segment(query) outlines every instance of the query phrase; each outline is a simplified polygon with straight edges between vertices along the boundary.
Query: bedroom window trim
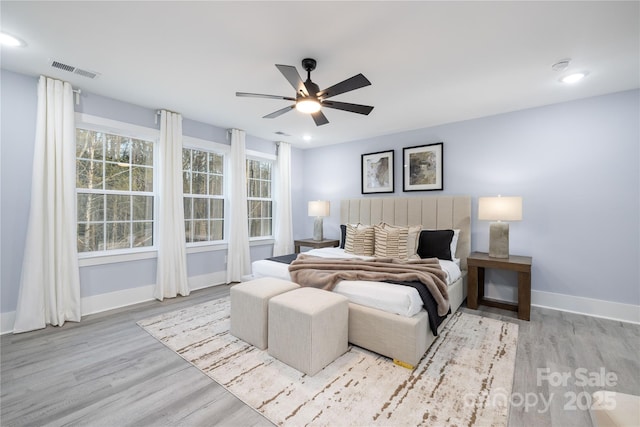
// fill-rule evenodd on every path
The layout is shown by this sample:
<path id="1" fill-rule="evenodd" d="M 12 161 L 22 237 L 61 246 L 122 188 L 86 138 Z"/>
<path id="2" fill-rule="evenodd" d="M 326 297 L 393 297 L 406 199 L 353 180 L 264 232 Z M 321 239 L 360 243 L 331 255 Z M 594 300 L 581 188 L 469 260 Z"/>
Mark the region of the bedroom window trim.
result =
<path id="1" fill-rule="evenodd" d="M 246 150 L 246 162 L 252 161 L 265 162 L 270 164 L 270 184 L 269 189 L 270 193 L 270 197 L 251 197 L 249 190 L 249 182 L 247 178 L 247 205 L 252 201 L 271 202 L 271 215 L 270 219 L 271 223 L 271 231 L 269 235 L 251 236 L 250 214 L 251 210 L 248 205 L 248 212 L 249 218 L 247 218 L 249 230 L 249 238 L 250 246 L 273 244 L 274 240 L 273 228 L 274 226 L 274 218 L 276 201 L 274 196 L 275 170 L 277 157 L 275 155 L 251 150 Z M 260 218 L 265 218 L 267 217 L 261 216 Z"/>
<path id="2" fill-rule="evenodd" d="M 76 187 L 76 195 L 81 194 L 132 194 L 153 197 L 153 216 L 152 223 L 153 242 L 151 246 L 114 249 L 96 251 L 78 252 L 78 261 L 80 267 L 130 261 L 149 259 L 157 257 L 157 249 L 156 245 L 158 233 L 157 217 L 159 196 L 157 192 L 158 172 L 158 164 L 157 145 L 159 138 L 159 130 L 82 113 L 75 113 L 75 129 L 81 129 L 147 141 L 153 144 L 154 153 L 152 165 L 152 178 L 154 185 L 153 190 L 149 192 L 137 192 L 130 189 L 126 191 L 102 189 L 98 190 Z M 102 222 L 108 223 L 105 216 Z M 75 223 L 78 224 L 78 218 Z"/>
<path id="3" fill-rule="evenodd" d="M 198 138 L 187 136 L 183 136 L 183 150 L 187 149 L 210 153 L 223 156 L 223 171 L 222 176 L 223 182 L 222 191 L 223 195 L 201 195 L 189 193 L 184 193 L 184 197 L 199 198 L 209 200 L 223 200 L 223 214 L 222 218 L 223 224 L 223 239 L 219 240 L 207 240 L 190 242 L 186 240 L 187 253 L 195 253 L 226 249 L 229 235 L 228 224 L 229 201 L 228 196 L 229 192 L 230 146 L 223 144 Z M 210 204 L 209 204 L 207 221 L 211 221 L 210 210 Z M 185 211 L 185 226 L 188 219 Z M 208 170 L 206 176 L 212 175 Z"/>

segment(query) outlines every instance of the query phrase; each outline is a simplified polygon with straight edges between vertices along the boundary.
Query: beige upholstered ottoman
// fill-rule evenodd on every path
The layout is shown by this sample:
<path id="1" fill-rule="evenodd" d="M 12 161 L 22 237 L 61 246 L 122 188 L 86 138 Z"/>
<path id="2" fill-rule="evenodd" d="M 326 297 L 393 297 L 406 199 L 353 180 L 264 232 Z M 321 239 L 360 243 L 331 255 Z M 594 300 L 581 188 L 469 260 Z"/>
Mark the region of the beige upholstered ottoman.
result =
<path id="1" fill-rule="evenodd" d="M 640 426 L 640 396 L 600 390 L 592 393 L 592 403 L 590 410 L 594 427 L 635 427 Z"/>
<path id="2" fill-rule="evenodd" d="M 270 299 L 277 295 L 299 288 L 297 284 L 281 279 L 265 277 L 234 285 L 230 291 L 231 300 L 230 317 L 230 333 L 235 336 L 263 350 L 268 347 L 268 304 Z"/>
<path id="3" fill-rule="evenodd" d="M 314 375 L 327 365 L 346 352 L 348 348 L 348 301 L 346 297 L 328 291 L 312 288 L 301 288 L 274 297 L 269 301 L 268 353 L 274 357 L 300 371 L 309 375 Z"/>

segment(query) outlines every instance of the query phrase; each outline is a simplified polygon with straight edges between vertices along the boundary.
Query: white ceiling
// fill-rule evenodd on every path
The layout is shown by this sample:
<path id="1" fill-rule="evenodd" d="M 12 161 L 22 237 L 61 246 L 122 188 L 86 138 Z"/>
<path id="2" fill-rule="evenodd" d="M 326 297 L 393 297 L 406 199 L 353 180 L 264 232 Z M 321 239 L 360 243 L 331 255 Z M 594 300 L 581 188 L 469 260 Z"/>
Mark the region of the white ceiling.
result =
<path id="1" fill-rule="evenodd" d="M 286 140 L 301 148 L 344 142 L 640 87 L 640 2 L 576 2 L 325 2 L 244 2 L 184 1 L 41 2 L 4 0 L 0 3 L 2 30 L 22 38 L 28 45 L 23 48 L 1 48 L 2 68 L 31 75 L 45 74 L 71 82 L 76 88 L 154 109 L 164 108 L 183 113 L 184 117 L 224 128 L 238 128 L 266 140 Z M 286 106 L 288 101 L 235 97 L 236 91 L 294 96 L 294 90 L 273 64 L 295 65 L 304 77 L 300 61 L 307 56 L 319 61 L 311 77 L 322 89 L 361 72 L 372 82 L 371 86 L 337 96 L 335 100 L 376 106 L 369 117 L 325 108 L 329 124 L 317 128 L 312 119 L 294 110 L 275 119 L 262 119 L 264 115 Z M 566 56 L 573 59 L 567 71 L 584 70 L 590 75 L 577 86 L 558 83 L 562 73 L 552 71 L 551 65 Z M 101 74 L 94 80 L 49 67 L 52 59 Z M 313 138 L 309 143 L 301 139 L 306 133 Z M 275 131 L 286 132 L 291 137 L 279 137 Z"/>

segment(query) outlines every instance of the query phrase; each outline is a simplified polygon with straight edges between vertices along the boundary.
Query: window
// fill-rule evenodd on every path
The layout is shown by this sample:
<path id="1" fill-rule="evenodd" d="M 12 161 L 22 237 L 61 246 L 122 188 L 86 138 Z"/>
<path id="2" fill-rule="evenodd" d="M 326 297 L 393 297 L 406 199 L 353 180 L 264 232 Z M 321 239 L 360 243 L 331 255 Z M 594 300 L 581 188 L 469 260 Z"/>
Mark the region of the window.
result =
<path id="1" fill-rule="evenodd" d="M 247 159 L 246 164 L 249 229 L 249 238 L 262 237 L 272 236 L 272 162 L 263 160 Z"/>
<path id="2" fill-rule="evenodd" d="M 214 241 L 224 240 L 224 155 L 196 149 L 184 148 L 182 161 L 183 167 L 183 183 L 185 227 L 186 243 Z"/>
<path id="3" fill-rule="evenodd" d="M 154 142 L 104 132 L 77 128 L 76 133 L 76 183 L 77 205 L 77 247 L 79 253 L 148 247 L 154 246 Z"/>

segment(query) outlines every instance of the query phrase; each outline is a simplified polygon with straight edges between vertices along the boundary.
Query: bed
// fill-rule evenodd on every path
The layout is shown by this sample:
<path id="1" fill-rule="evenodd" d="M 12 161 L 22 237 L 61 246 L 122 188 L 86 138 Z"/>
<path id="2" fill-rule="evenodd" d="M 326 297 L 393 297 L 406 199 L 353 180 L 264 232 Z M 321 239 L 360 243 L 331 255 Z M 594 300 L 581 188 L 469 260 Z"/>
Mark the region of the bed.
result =
<path id="1" fill-rule="evenodd" d="M 467 272 L 466 259 L 470 252 L 470 231 L 471 201 L 469 196 L 434 196 L 430 197 L 402 197 L 346 199 L 340 202 L 340 224 L 375 224 L 384 223 L 400 226 L 422 225 L 422 230 L 437 230 L 450 229 L 459 230 L 453 266 L 442 263 L 448 273 L 448 293 L 452 313 L 456 311 L 466 296 L 466 282 Z M 349 299 L 349 341 L 353 344 L 391 358 L 397 363 L 411 367 L 417 364 L 435 338 L 429 326 L 429 315 L 420 305 L 415 309 L 415 301 L 408 303 L 410 307 L 406 313 L 404 308 L 395 309 L 384 306 L 395 296 L 402 299 L 393 288 L 405 288 L 401 286 L 376 287 L 379 301 L 371 301 L 371 291 L 367 296 L 366 283 L 349 283 L 348 291 L 342 292 L 338 286 L 333 290 L 345 294 Z M 266 260 L 253 262 L 253 277 L 271 276 L 288 279 L 287 265 Z M 305 252 L 317 256 L 340 257 L 343 252 L 335 247 Z M 451 316 L 437 327 L 438 333 Z M 356 295 L 346 295 L 349 291 Z"/>

